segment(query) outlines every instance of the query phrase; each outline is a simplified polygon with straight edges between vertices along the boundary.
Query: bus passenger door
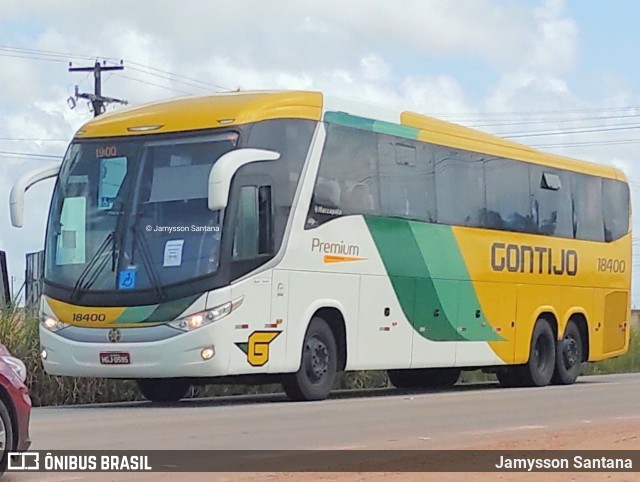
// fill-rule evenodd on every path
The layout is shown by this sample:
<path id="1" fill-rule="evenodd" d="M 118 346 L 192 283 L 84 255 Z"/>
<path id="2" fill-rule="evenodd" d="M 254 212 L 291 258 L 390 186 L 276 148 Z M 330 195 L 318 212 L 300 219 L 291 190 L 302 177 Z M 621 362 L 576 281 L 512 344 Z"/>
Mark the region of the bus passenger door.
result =
<path id="1" fill-rule="evenodd" d="M 284 359 L 285 353 L 284 337 L 279 336 L 280 328 L 271 320 L 272 270 L 265 270 L 232 285 L 232 299 L 244 298 L 233 323 L 233 342 L 238 348 L 231 351 L 230 366 L 230 374 L 265 373 L 269 371 L 271 364 Z M 269 176 L 241 176 L 239 184 L 234 186 L 235 206 L 235 231 L 233 241 L 231 268 L 232 279 L 239 279 L 255 270 L 273 257 L 273 218 L 272 183 Z"/>

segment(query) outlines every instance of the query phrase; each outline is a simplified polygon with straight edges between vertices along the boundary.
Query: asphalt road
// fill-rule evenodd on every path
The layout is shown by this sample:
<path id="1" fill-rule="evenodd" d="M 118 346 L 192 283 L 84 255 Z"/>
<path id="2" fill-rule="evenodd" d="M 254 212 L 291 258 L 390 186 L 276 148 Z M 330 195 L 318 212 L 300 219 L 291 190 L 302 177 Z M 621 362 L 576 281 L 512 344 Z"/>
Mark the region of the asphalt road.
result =
<path id="1" fill-rule="evenodd" d="M 376 390 L 342 393 L 329 400 L 319 402 L 295 403 L 285 401 L 284 396 L 263 396 L 189 400 L 170 406 L 154 406 L 146 402 L 68 407 L 37 408 L 33 411 L 31 429 L 34 450 L 61 450 L 84 449 L 106 450 L 197 449 L 406 449 L 463 448 L 490 434 L 528 432 L 547 428 L 560 429 L 578 424 L 640 417 L 640 374 L 582 377 L 576 385 L 539 388 L 504 389 L 492 384 L 459 387 L 446 391 L 423 393 Z M 31 474 L 27 477 L 10 474 L 8 480 L 94 480 L 98 474 L 76 474 L 70 479 L 60 478 L 58 474 Z M 116 474 L 111 474 L 112 480 L 119 480 Z"/>

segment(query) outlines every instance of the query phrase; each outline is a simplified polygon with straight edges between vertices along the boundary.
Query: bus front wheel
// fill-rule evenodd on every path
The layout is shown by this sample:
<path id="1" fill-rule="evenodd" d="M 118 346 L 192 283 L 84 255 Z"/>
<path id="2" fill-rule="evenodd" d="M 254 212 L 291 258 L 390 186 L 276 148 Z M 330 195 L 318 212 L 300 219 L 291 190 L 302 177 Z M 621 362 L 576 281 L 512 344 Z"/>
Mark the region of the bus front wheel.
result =
<path id="1" fill-rule="evenodd" d="M 158 403 L 177 402 L 185 396 L 190 387 L 189 383 L 183 379 L 175 378 L 166 378 L 164 379 L 141 379 L 137 380 L 137 385 L 141 393 L 147 400 Z"/>
<path id="2" fill-rule="evenodd" d="M 303 346 L 300 368 L 296 373 L 286 375 L 283 381 L 283 388 L 289 399 L 296 401 L 306 401 L 326 399 L 330 393 L 336 377 L 337 369 L 337 345 L 332 330 L 324 319 L 318 317 L 314 317 L 308 327 Z"/>
<path id="3" fill-rule="evenodd" d="M 582 370 L 584 357 L 583 350 L 582 337 L 579 329 L 575 323 L 572 321 L 567 325 L 563 339 L 557 342 L 555 371 L 552 380 L 553 384 L 562 384 L 566 385 L 574 383 Z"/>

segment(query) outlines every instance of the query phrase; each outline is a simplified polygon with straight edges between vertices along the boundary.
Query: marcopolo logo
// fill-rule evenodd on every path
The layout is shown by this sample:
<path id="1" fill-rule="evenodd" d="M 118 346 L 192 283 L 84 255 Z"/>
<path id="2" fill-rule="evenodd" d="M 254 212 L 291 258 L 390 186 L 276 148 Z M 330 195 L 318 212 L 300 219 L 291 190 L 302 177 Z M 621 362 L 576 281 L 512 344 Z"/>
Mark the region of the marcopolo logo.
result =
<path id="1" fill-rule="evenodd" d="M 578 271 L 578 254 L 575 250 L 565 249 L 555 250 L 547 247 L 510 244 L 493 243 L 491 247 L 491 266 L 494 271 L 503 271 L 536 274 L 559 275 L 575 276 Z"/>

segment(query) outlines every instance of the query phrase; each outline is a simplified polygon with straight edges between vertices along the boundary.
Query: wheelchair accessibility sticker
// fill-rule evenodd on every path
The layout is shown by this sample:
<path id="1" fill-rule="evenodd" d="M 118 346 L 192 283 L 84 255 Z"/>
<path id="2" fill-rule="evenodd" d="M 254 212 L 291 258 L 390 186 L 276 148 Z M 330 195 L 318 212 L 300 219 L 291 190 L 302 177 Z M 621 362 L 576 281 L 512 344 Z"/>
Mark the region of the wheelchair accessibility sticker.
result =
<path id="1" fill-rule="evenodd" d="M 118 285 L 119 289 L 131 289 L 135 288 L 136 284 L 136 270 L 131 268 L 123 270 L 119 272 L 119 281 Z"/>

